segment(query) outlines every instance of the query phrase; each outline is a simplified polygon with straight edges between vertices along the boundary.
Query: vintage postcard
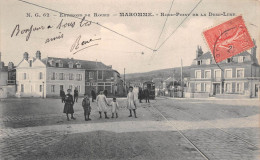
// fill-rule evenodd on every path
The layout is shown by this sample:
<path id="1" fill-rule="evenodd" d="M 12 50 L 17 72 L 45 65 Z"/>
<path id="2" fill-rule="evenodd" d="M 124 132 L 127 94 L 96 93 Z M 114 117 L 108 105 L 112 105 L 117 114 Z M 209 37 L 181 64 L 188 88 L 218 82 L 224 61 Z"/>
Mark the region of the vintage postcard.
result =
<path id="1" fill-rule="evenodd" d="M 0 0 L 0 137 L 0 160 L 24 159 L 29 160 L 68 160 L 75 159 L 122 160 L 126 159 L 143 160 L 216 160 L 257 160 L 259 156 L 259 141 L 260 53 L 260 0 L 105 0 L 72 0 Z"/>

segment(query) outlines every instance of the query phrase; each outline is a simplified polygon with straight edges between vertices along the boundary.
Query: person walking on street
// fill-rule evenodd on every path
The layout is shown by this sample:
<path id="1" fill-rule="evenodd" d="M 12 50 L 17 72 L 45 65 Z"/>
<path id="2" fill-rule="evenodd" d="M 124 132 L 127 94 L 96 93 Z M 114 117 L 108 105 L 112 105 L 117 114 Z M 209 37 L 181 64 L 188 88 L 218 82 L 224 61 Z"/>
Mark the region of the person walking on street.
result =
<path id="1" fill-rule="evenodd" d="M 66 97 L 64 90 L 62 88 L 60 91 L 60 96 L 63 104 L 64 102 L 65 104 L 65 95 Z"/>
<path id="2" fill-rule="evenodd" d="M 106 97 L 103 92 L 104 91 L 100 91 L 100 93 L 97 97 L 97 105 L 100 116 L 101 119 L 102 117 L 102 111 L 104 114 L 106 119 L 109 119 L 107 115 L 108 105 L 108 103 Z"/>
<path id="3" fill-rule="evenodd" d="M 84 110 L 84 115 L 85 121 L 88 121 L 92 119 L 89 118 L 91 111 L 90 100 L 87 94 L 85 94 L 85 96 L 82 102 L 82 106 Z"/>
<path id="4" fill-rule="evenodd" d="M 74 103 L 78 101 L 78 91 L 77 87 L 75 87 L 74 92 Z"/>
<path id="5" fill-rule="evenodd" d="M 96 94 L 94 90 L 94 87 L 91 91 L 92 101 L 93 103 L 96 99 Z"/>
<path id="6" fill-rule="evenodd" d="M 139 89 L 138 96 L 139 102 L 142 103 L 143 93 L 141 86 Z"/>
<path id="7" fill-rule="evenodd" d="M 71 119 L 75 120 L 76 118 L 73 117 L 74 110 L 73 107 L 74 104 L 73 97 L 71 94 L 71 89 L 68 89 L 67 91 L 68 93 L 65 97 L 65 103 L 63 113 L 66 113 L 67 119 L 69 122 L 69 118 L 68 114 L 71 114 Z"/>
<path id="8" fill-rule="evenodd" d="M 135 96 L 133 92 L 133 88 L 131 85 L 129 88 L 129 92 L 127 96 L 127 109 L 129 109 L 130 113 L 129 117 L 132 117 L 132 110 L 134 113 L 135 118 L 137 118 L 136 113 L 136 109 L 137 109 L 135 100 Z"/>
<path id="9" fill-rule="evenodd" d="M 146 88 L 148 87 L 145 87 L 144 92 L 144 94 L 146 102 L 147 104 L 147 102 L 150 103 L 149 100 L 149 94 L 150 94 L 148 89 Z"/>

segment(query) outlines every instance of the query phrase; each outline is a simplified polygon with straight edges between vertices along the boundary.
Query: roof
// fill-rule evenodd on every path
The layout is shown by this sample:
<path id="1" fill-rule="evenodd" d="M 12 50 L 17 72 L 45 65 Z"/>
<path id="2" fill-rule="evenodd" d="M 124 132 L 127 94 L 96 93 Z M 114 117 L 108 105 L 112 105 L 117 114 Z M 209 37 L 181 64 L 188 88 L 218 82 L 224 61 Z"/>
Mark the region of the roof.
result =
<path id="1" fill-rule="evenodd" d="M 8 66 L 3 66 L 3 68 L 0 68 L 0 71 L 3 72 L 7 72 L 8 70 Z"/>
<path id="2" fill-rule="evenodd" d="M 197 58 L 195 59 L 198 60 L 207 59 L 211 59 L 212 57 L 212 56 L 211 52 L 207 52 L 203 54 Z"/>
<path id="3" fill-rule="evenodd" d="M 211 53 L 212 52 L 207 51 L 209 52 L 207 52 L 203 54 L 199 57 L 194 60 L 197 60 L 208 59 L 212 59 L 213 57 Z M 251 54 L 247 51 L 243 51 L 245 52 L 242 52 L 238 54 L 233 56 L 233 57 L 244 56 L 251 56 Z"/>
<path id="4" fill-rule="evenodd" d="M 82 69 L 97 70 L 112 70 L 112 68 L 106 65 L 101 62 L 92 61 L 82 60 L 70 58 L 59 58 L 53 57 L 50 57 L 42 59 L 42 62 L 48 67 L 52 67 L 50 63 L 51 60 L 54 60 L 55 62 L 59 62 L 59 61 L 63 63 L 63 67 L 61 68 L 69 68 L 69 62 L 73 62 L 73 68 L 76 68 L 75 64 L 76 65 L 78 63 L 80 64 Z"/>
<path id="5" fill-rule="evenodd" d="M 163 81 L 168 82 L 176 81 L 175 78 L 170 77 L 168 78 L 165 80 Z"/>

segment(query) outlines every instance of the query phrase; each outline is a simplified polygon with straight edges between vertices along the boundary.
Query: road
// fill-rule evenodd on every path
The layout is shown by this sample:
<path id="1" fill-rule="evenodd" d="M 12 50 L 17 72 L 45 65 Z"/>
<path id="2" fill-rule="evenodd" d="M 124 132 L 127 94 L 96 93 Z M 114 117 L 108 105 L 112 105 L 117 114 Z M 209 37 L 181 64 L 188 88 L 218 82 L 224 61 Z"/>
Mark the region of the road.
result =
<path id="1" fill-rule="evenodd" d="M 93 109 L 91 115 L 92 121 L 84 121 L 83 110 L 79 102 L 74 105 L 76 120 L 67 121 L 66 116 L 62 113 L 63 105 L 59 99 L 6 99 L 0 101 L 0 155 L 1 159 L 78 159 L 177 159 L 184 160 L 217 159 L 222 160 L 239 159 L 243 160 L 247 159 L 251 160 L 257 158 L 259 150 L 258 146 L 259 138 L 259 101 L 255 99 L 234 100 L 210 99 L 180 99 L 158 98 L 149 104 L 145 103 L 138 104 L 137 114 L 138 118 L 128 118 L 129 111 L 126 108 L 125 99 L 118 99 L 120 107 L 119 118 L 115 119 L 100 119 L 96 110 L 96 103 L 91 104 Z"/>

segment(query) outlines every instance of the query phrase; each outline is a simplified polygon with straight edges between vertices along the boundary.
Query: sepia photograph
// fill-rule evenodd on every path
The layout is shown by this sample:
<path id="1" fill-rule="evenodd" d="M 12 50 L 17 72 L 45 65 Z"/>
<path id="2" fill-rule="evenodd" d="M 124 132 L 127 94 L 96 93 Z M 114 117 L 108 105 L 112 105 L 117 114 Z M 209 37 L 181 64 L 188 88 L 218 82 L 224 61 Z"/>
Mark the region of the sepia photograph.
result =
<path id="1" fill-rule="evenodd" d="M 260 0 L 97 0 L 0 0 L 0 160 L 198 160 L 258 160 L 260 156 L 259 150 L 260 134 L 260 92 Z"/>

